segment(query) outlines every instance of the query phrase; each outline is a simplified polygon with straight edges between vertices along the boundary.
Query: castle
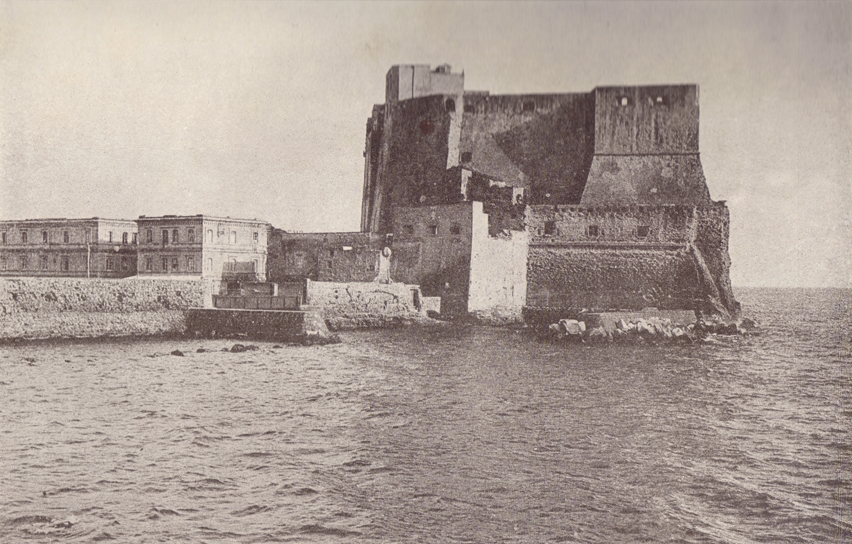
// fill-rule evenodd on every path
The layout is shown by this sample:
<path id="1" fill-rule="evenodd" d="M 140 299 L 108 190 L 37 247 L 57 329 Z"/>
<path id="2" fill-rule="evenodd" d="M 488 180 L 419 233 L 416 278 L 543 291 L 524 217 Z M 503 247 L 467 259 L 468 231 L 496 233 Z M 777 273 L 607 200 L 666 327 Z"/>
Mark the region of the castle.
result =
<path id="1" fill-rule="evenodd" d="M 694 85 L 624 87 L 599 87 L 588 93 L 500 95 L 464 90 L 464 74 L 452 73 L 450 66 L 405 65 L 392 67 L 386 77 L 386 103 L 374 106 L 367 124 L 361 230 L 393 237 L 393 278 L 421 285 L 425 296 L 442 296 L 442 311 L 458 314 L 521 309 L 555 311 L 657 308 L 688 309 L 734 316 L 740 312 L 730 286 L 728 245 L 729 217 L 725 203 L 711 200 L 700 160 L 698 87 Z"/>
<path id="2" fill-rule="evenodd" d="M 439 297 L 443 316 L 534 320 L 586 311 L 657 309 L 692 310 L 735 318 L 740 312 L 729 282 L 729 214 L 724 202 L 712 201 L 700 163 L 698 89 L 695 85 L 623 87 L 599 87 L 588 93 L 497 95 L 464 89 L 464 74 L 453 73 L 450 66 L 400 65 L 386 73 L 386 103 L 373 106 L 366 130 L 361 232 L 301 234 L 276 229 L 264 221 L 202 216 L 141 217 L 136 221 L 97 219 L 0 221 L 0 275 L 111 277 L 183 275 L 209 280 L 224 292 L 237 281 L 291 284 L 307 280 L 338 283 L 388 281 L 418 286 L 425 297 Z"/>

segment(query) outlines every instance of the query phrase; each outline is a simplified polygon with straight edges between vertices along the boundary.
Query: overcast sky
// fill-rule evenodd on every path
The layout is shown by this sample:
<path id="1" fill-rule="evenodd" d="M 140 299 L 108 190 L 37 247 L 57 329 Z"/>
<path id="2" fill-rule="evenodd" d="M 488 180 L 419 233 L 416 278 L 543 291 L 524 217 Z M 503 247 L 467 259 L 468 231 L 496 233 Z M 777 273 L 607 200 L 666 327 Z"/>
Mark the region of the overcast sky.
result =
<path id="1" fill-rule="evenodd" d="M 792 2 L 511 2 L 317 3 L 232 1 L 228 2 L 0 1 L 0 218 L 85 217 L 135 218 L 144 215 L 200 213 L 264 219 L 283 229 L 310 231 L 359 230 L 365 126 L 373 104 L 384 102 L 385 72 L 395 63 L 452 64 L 454 72 L 464 70 L 466 89 L 496 93 L 585 92 L 602 85 L 697 83 L 700 87 L 700 142 L 702 162 L 713 199 L 727 201 L 731 212 L 732 280 L 735 286 L 852 286 L 852 108 L 852 3 Z"/>

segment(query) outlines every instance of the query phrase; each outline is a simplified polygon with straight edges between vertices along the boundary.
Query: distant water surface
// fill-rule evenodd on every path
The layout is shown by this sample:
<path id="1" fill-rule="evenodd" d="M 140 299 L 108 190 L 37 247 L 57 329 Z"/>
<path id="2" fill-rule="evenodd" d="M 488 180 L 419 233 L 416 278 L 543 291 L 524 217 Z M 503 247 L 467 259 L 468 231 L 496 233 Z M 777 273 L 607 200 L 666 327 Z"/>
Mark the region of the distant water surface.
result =
<path id="1" fill-rule="evenodd" d="M 738 290 L 746 314 L 760 322 L 761 336 L 721 339 L 697 346 L 567 346 L 546 344 L 520 333 L 491 328 L 417 329 L 347 333 L 339 346 L 277 348 L 268 342 L 245 354 L 220 351 L 233 341 L 121 341 L 42 343 L 0 348 L 0 542 L 561 542 L 682 542 L 687 543 L 848 542 L 852 533 L 852 362 L 850 358 L 850 290 L 771 290 Z M 167 355 L 178 348 L 186 357 Z"/>

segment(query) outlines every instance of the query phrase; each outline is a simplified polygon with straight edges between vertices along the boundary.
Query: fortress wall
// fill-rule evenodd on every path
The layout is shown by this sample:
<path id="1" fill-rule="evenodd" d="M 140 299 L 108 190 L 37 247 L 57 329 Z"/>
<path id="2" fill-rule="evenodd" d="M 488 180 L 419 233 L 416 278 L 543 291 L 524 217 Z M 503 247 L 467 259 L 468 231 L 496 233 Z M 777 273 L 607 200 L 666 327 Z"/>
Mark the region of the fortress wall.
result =
<path id="1" fill-rule="evenodd" d="M 549 244 L 556 245 L 570 243 L 604 243 L 652 246 L 660 244 L 685 244 L 693 238 L 694 222 L 693 208 L 680 206 L 634 206 L 590 208 L 584 208 L 572 206 L 540 206 L 527 206 L 526 219 L 531 244 Z M 589 226 L 598 226 L 598 235 L 589 232 Z M 643 237 L 644 229 L 639 227 L 647 227 L 647 233 Z"/>
<path id="2" fill-rule="evenodd" d="M 276 229 L 271 236 L 268 251 L 268 281 L 278 283 L 306 278 L 316 281 L 335 281 L 339 282 L 362 281 L 371 281 L 377 277 L 379 266 L 379 256 L 385 242 L 385 236 L 367 233 L 289 233 Z"/>
<path id="3" fill-rule="evenodd" d="M 587 207 L 641 205 L 647 206 L 662 205 L 672 205 L 703 206 L 712 204 L 700 160 L 699 154 L 676 154 L 674 155 L 596 155 L 593 159 L 580 204 Z"/>
<path id="4" fill-rule="evenodd" d="M 442 314 L 464 314 L 467 310 L 467 298 L 469 285 L 473 206 L 481 203 L 464 202 L 455 205 L 396 208 L 394 212 L 394 242 L 391 269 L 392 280 L 421 285 L 424 296 L 440 296 L 442 300 Z"/>
<path id="5" fill-rule="evenodd" d="M 383 222 L 391 218 L 390 206 L 410 206 L 422 203 L 438 203 L 453 195 L 445 194 L 450 192 L 443 184 L 448 163 L 449 139 L 453 118 L 446 110 L 448 97 L 430 96 L 403 101 L 390 106 L 390 131 L 386 122 L 387 153 L 384 158 L 384 164 L 378 175 L 380 181 L 383 185 L 382 210 Z M 390 224 L 383 224 L 383 232 L 390 232 Z M 421 196 L 427 200 L 421 202 Z"/>
<path id="6" fill-rule="evenodd" d="M 730 219 L 728 207 L 721 201 L 713 206 L 696 208 L 696 224 L 695 247 L 700 252 L 715 283 L 721 304 L 726 308 L 733 318 L 737 318 L 740 313 L 740 304 L 735 300 L 730 279 L 730 270 L 731 262 L 728 248 Z"/>
<path id="7" fill-rule="evenodd" d="M 694 309 L 694 299 L 700 295 L 700 287 L 690 253 L 686 248 L 672 249 L 635 249 L 596 247 L 558 247 L 539 246 L 530 248 L 528 262 L 527 306 L 583 309 L 594 310 L 639 309 L 650 307 L 673 309 Z"/>
<path id="8" fill-rule="evenodd" d="M 182 333 L 185 327 L 184 309 L 202 306 L 205 294 L 202 280 L 164 280 L 122 279 L 30 278 L 0 278 L 0 340 L 71 337 L 136 336 Z"/>
<path id="9" fill-rule="evenodd" d="M 650 306 L 669 309 L 694 309 L 738 315 L 739 306 L 734 298 L 729 279 L 730 259 L 728 255 L 728 211 L 724 203 L 698 207 L 676 206 L 641 206 L 589 208 L 542 206 L 528 206 L 527 222 L 531 236 L 528 269 L 527 306 L 604 309 L 639 309 Z M 598 227 L 597 235 L 593 236 L 589 227 Z M 640 228 L 648 230 L 644 236 L 640 236 Z"/>
<path id="10" fill-rule="evenodd" d="M 489 95 L 478 93 L 466 93 L 459 154 L 466 159 L 460 162 L 462 166 L 513 186 L 526 187 L 530 202 L 578 203 L 588 171 L 593 149 L 594 122 L 594 104 L 590 93 L 574 93 L 535 95 Z"/>
<path id="11" fill-rule="evenodd" d="M 356 282 L 345 283 L 333 282 L 319 282 L 307 281 L 307 301 L 311 308 L 315 309 L 321 313 L 330 329 L 335 330 L 376 327 L 380 327 L 420 316 L 421 293 L 418 286 L 400 283 Z"/>
<path id="12" fill-rule="evenodd" d="M 524 231 L 512 231 L 507 235 L 489 236 L 489 217 L 482 212 L 482 203 L 474 202 L 472 243 L 470 262 L 470 278 L 467 311 L 479 320 L 499 323 L 512 322 L 523 322 L 522 309 L 526 302 L 527 278 L 527 259 L 529 235 Z"/>
<path id="13" fill-rule="evenodd" d="M 599 87 L 595 89 L 595 154 L 656 154 L 699 153 L 699 114 L 698 87 L 694 85 L 666 85 L 660 86 Z"/>

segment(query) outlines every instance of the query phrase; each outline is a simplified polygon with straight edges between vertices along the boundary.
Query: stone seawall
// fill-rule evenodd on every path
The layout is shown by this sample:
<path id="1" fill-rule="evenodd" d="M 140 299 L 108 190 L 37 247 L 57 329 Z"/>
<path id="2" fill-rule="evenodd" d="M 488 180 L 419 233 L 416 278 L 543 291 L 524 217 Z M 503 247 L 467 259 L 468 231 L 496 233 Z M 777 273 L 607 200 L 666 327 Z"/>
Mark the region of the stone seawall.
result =
<path id="1" fill-rule="evenodd" d="M 136 279 L 20 278 L 2 278 L 0 282 L 0 340 L 62 338 L 86 338 L 108 336 L 142 336 L 183 333 L 186 325 L 184 309 L 202 306 L 204 297 L 202 280 Z"/>
<path id="2" fill-rule="evenodd" d="M 322 314 L 330 330 L 335 331 L 340 330 L 388 327 L 423 318 L 422 297 L 418 286 L 400 283 L 357 282 L 345 283 L 309 281 L 307 285 L 307 301 L 309 306 Z"/>

